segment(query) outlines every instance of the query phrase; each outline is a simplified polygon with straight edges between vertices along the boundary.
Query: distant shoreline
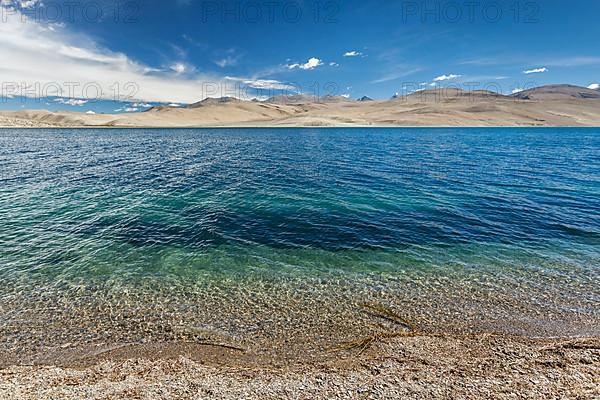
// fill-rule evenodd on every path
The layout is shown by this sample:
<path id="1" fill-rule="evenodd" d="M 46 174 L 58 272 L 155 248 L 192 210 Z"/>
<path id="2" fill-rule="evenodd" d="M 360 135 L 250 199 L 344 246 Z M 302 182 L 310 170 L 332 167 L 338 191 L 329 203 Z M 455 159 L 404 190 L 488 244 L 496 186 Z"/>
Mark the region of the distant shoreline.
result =
<path id="1" fill-rule="evenodd" d="M 395 126 L 385 125 L 377 126 L 373 125 L 329 126 L 262 126 L 258 125 L 254 126 L 185 126 L 179 127 L 157 126 L 54 126 L 47 127 L 39 126 L 0 126 L 1 130 L 45 130 L 49 129 L 54 130 L 142 130 L 146 129 L 157 130 L 213 130 L 217 129 L 222 130 L 232 129 L 236 130 L 251 129 L 274 129 L 278 130 L 293 129 L 300 129 L 304 130 L 315 129 L 398 129 L 600 129 L 600 125 L 580 126 L 574 125 L 552 126 L 503 126 L 499 125 L 495 126 L 459 126 L 443 125 L 421 126 L 416 125 L 406 126 Z"/>
<path id="2" fill-rule="evenodd" d="M 329 98 L 325 100 L 305 98 L 275 98 L 264 102 L 244 101 L 230 98 L 208 99 L 183 107 L 160 106 L 142 112 L 119 114 L 90 114 L 81 112 L 34 110 L 0 111 L 0 126 L 19 128 L 229 128 L 281 128 L 300 127 L 306 128 L 385 127 L 600 127 L 600 91 L 566 85 L 556 85 L 543 87 L 507 96 L 478 91 L 471 92 L 455 90 L 441 98 L 438 90 L 426 91 L 387 101 L 353 101 L 343 98 Z"/>

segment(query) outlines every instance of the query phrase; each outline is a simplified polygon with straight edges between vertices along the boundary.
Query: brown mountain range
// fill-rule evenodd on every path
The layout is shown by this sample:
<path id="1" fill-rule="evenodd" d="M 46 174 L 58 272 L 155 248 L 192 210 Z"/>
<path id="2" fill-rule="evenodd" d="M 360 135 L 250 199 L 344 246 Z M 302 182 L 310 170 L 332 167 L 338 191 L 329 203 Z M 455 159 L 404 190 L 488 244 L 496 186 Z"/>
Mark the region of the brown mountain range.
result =
<path id="1" fill-rule="evenodd" d="M 304 95 L 280 96 L 263 101 L 243 101 L 232 98 L 207 99 L 185 107 L 155 107 L 145 112 L 124 114 L 91 114 L 72 112 L 26 111 L 10 111 L 0 112 L 0 126 L 23 127 L 251 127 L 378 126 L 600 126 L 600 91 L 569 85 L 551 85 L 524 91 L 508 96 L 486 91 L 465 91 L 457 89 L 439 89 L 422 91 L 406 96 L 384 101 L 355 101 L 335 96 L 316 98 Z"/>

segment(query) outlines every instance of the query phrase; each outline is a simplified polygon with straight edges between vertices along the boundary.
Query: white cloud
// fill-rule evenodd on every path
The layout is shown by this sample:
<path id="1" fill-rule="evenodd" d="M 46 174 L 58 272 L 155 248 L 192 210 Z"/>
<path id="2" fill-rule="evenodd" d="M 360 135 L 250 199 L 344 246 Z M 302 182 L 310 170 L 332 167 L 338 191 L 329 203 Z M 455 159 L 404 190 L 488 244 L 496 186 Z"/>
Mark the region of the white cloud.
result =
<path id="1" fill-rule="evenodd" d="M 258 79 L 238 77 L 226 76 L 224 80 L 240 83 L 254 89 L 279 90 L 294 90 L 298 88 L 293 85 L 276 80 L 268 79 Z M 244 95 L 240 97 L 245 97 L 246 93 L 242 93 Z"/>
<path id="2" fill-rule="evenodd" d="M 136 107 L 124 107 L 122 108 L 116 109 L 115 112 L 124 112 L 129 113 L 134 112 L 138 112 L 140 109 Z"/>
<path id="3" fill-rule="evenodd" d="M 302 64 L 295 63 L 287 66 L 290 70 L 297 69 L 308 70 L 312 70 L 322 65 L 323 65 L 323 61 L 320 59 L 314 57 L 309 59 L 306 63 Z"/>
<path id="4" fill-rule="evenodd" d="M 75 34 L 64 26 L 47 24 L 29 19 L 22 23 L 20 11 L 5 14 L 5 20 L 0 25 L 0 70 L 4 84 L 0 89 L 4 95 L 11 95 L 33 97 L 39 96 L 43 97 L 52 96 L 85 99 L 97 98 L 118 100 L 123 99 L 151 102 L 167 102 L 190 103 L 209 97 L 219 97 L 226 91 L 224 78 L 192 71 L 178 75 L 179 67 L 175 70 L 158 68 L 135 61 L 125 54 L 115 52 L 100 46 L 92 39 L 79 33 Z M 69 82 L 77 82 L 75 86 L 69 86 Z M 11 83 L 15 83 L 14 87 L 7 88 Z"/>
<path id="5" fill-rule="evenodd" d="M 33 8 L 39 4 L 41 4 L 41 0 L 1 0 L 0 3 L 3 6 L 8 7 L 12 7 L 18 9 L 23 9 L 27 10 Z"/>
<path id="6" fill-rule="evenodd" d="M 512 94 L 515 94 L 523 91 L 526 89 L 520 88 L 516 88 L 512 90 Z"/>
<path id="7" fill-rule="evenodd" d="M 456 79 L 462 77 L 462 75 L 454 74 L 451 74 L 447 75 L 442 75 L 434 78 L 434 82 L 437 82 L 451 80 Z"/>
<path id="8" fill-rule="evenodd" d="M 86 111 L 86 114 L 93 115 L 97 113 L 91 110 L 87 110 L 89 111 Z"/>
<path id="9" fill-rule="evenodd" d="M 294 86 L 274 80 L 258 79 L 253 80 L 244 80 L 243 83 L 248 86 L 252 88 L 258 89 L 281 90 L 289 90 L 294 89 Z"/>
<path id="10" fill-rule="evenodd" d="M 600 84 L 596 83 L 589 85 L 588 88 L 594 90 L 600 90 Z"/>
<path id="11" fill-rule="evenodd" d="M 541 67 L 543 68 L 539 68 L 528 70 L 523 71 L 524 74 L 528 74 L 543 73 L 547 72 L 549 70 L 545 67 Z"/>
<path id="12" fill-rule="evenodd" d="M 335 62 L 331 62 L 330 61 L 329 66 L 334 67 L 338 67 L 341 66 L 337 63 Z"/>
<path id="13" fill-rule="evenodd" d="M 250 101 L 257 101 L 262 102 L 267 100 L 271 98 L 272 97 L 267 95 L 264 95 L 260 96 L 256 96 L 250 99 Z"/>
<path id="14" fill-rule="evenodd" d="M 182 63 L 176 63 L 171 66 L 170 67 L 171 70 L 178 74 L 182 74 L 185 73 L 188 69 L 186 65 Z"/>
<path id="15" fill-rule="evenodd" d="M 80 106 L 84 105 L 89 102 L 87 101 L 89 100 L 77 99 L 71 99 L 57 98 L 59 99 L 54 99 L 54 101 L 62 104 L 74 106 Z"/>
<path id="16" fill-rule="evenodd" d="M 349 94 L 341 94 L 340 96 L 344 98 L 349 99 L 351 95 Z"/>
<path id="17" fill-rule="evenodd" d="M 40 3 L 40 0 L 19 0 L 21 7 L 25 9 L 29 9 L 33 8 Z"/>
<path id="18" fill-rule="evenodd" d="M 345 55 L 342 56 L 347 57 L 355 57 L 360 56 L 363 54 L 360 52 L 356 51 L 352 50 L 354 51 L 349 51 L 343 54 Z"/>

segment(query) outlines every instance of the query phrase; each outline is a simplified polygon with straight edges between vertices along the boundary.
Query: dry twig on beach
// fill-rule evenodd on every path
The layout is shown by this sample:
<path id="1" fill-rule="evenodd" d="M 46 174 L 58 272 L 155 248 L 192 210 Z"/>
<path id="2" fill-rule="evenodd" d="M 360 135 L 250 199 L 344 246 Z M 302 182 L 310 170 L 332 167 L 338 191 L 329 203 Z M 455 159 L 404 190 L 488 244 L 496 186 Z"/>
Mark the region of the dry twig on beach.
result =
<path id="1" fill-rule="evenodd" d="M 346 351 L 355 349 L 359 349 L 359 355 L 375 343 L 388 339 L 398 337 L 409 337 L 419 335 L 419 331 L 416 326 L 405 319 L 392 310 L 380 304 L 366 304 L 362 306 L 370 315 L 384 319 L 397 325 L 401 326 L 404 330 L 395 330 L 391 331 L 379 326 L 379 330 L 374 332 L 370 335 L 353 341 L 342 343 L 338 346 L 330 350 L 332 351 Z"/>

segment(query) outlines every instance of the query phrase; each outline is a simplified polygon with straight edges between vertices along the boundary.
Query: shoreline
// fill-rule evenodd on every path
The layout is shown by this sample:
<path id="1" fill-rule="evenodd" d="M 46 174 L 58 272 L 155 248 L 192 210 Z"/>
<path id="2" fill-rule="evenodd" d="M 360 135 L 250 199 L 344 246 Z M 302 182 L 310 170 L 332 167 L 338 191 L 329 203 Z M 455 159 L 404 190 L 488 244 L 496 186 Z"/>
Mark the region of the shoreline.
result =
<path id="1" fill-rule="evenodd" d="M 165 126 L 114 126 L 100 125 L 98 126 L 0 126 L 0 129 L 7 130 L 35 130 L 50 129 L 91 130 L 99 129 L 114 130 L 141 130 L 145 129 L 156 130 L 189 130 L 242 129 L 332 129 L 518 129 L 599 129 L 600 125 L 587 125 L 583 126 L 573 125 L 496 125 L 491 126 L 485 125 L 466 125 L 462 126 L 454 125 L 350 125 L 328 126 L 307 126 L 299 125 L 295 126 L 267 125 L 250 125 L 246 126 L 242 125 L 186 126 L 177 126 L 173 127 Z"/>
<path id="2" fill-rule="evenodd" d="M 125 346 L 100 353 L 83 363 L 66 366 L 13 366 L 0 368 L 0 399 L 28 399 L 51 398 L 71 399 L 90 398 L 212 398 L 229 399 L 324 398 L 346 399 L 361 398 L 456 398 L 473 399 L 485 397 L 512 398 L 517 394 L 530 398 L 553 398 L 563 396 L 571 398 L 590 399 L 600 395 L 600 337 L 551 339 L 538 339 L 488 334 L 461 336 L 424 334 L 380 339 L 367 346 L 324 353 L 324 358 L 307 361 L 297 360 L 261 360 L 232 349 L 181 343 Z"/>
<path id="3" fill-rule="evenodd" d="M 304 284 L 293 281 L 276 289 L 267 282 L 249 280 L 229 284 L 182 288 L 175 293 L 168 287 L 162 288 L 154 281 L 151 292 L 127 288 L 114 292 L 92 285 L 86 289 L 80 288 L 77 296 L 70 292 L 38 293 L 28 288 L 28 296 L 19 293 L 6 294 L 3 311 L 6 315 L 0 326 L 0 368 L 18 365 L 88 366 L 110 354 L 128 360 L 132 354 L 143 358 L 157 352 L 151 347 L 159 343 L 177 348 L 181 345 L 196 348 L 190 353 L 210 354 L 215 350 L 243 361 L 256 360 L 261 365 L 284 361 L 288 363 L 310 363 L 331 357 L 333 351 L 341 347 L 350 349 L 368 347 L 381 341 L 414 337 L 443 337 L 466 338 L 490 335 L 507 340 L 560 340 L 581 337 L 600 338 L 597 314 L 588 301 L 553 297 L 559 306 L 550 304 L 536 306 L 515 294 L 510 297 L 500 292 L 491 297 L 485 291 L 464 287 L 446 292 L 410 290 L 408 282 L 388 286 L 389 294 L 382 295 L 368 288 L 358 295 L 360 282 L 355 285 L 338 283 L 334 292 L 328 283 L 319 287 L 318 281 L 300 277 Z M 534 297 L 539 294 L 532 289 L 529 294 Z M 561 312 L 566 306 L 574 309 Z"/>
<path id="4" fill-rule="evenodd" d="M 70 343 L 39 348 L 35 356 L 25 356 L 20 352 L 4 352 L 0 357 L 0 371 L 23 367 L 32 367 L 36 368 L 57 367 L 68 369 L 87 369 L 106 362 L 123 362 L 134 359 L 153 361 L 164 361 L 184 357 L 211 367 L 224 368 L 292 369 L 318 366 L 324 364 L 336 364 L 341 361 L 343 365 L 364 353 L 376 353 L 390 343 L 407 343 L 413 341 L 430 341 L 470 343 L 474 341 L 491 340 L 498 343 L 513 344 L 517 343 L 534 348 L 538 345 L 551 345 L 576 342 L 581 343 L 595 342 L 600 351 L 600 335 L 595 334 L 583 335 L 570 335 L 549 337 L 524 335 L 487 331 L 461 333 L 454 331 L 413 331 L 405 329 L 390 330 L 381 326 L 353 339 L 341 340 L 333 340 L 328 344 L 319 343 L 312 348 L 305 347 L 303 351 L 281 352 L 280 343 L 258 343 L 252 347 L 223 340 L 202 340 L 186 339 L 170 341 L 115 342 L 111 343 Z"/>

